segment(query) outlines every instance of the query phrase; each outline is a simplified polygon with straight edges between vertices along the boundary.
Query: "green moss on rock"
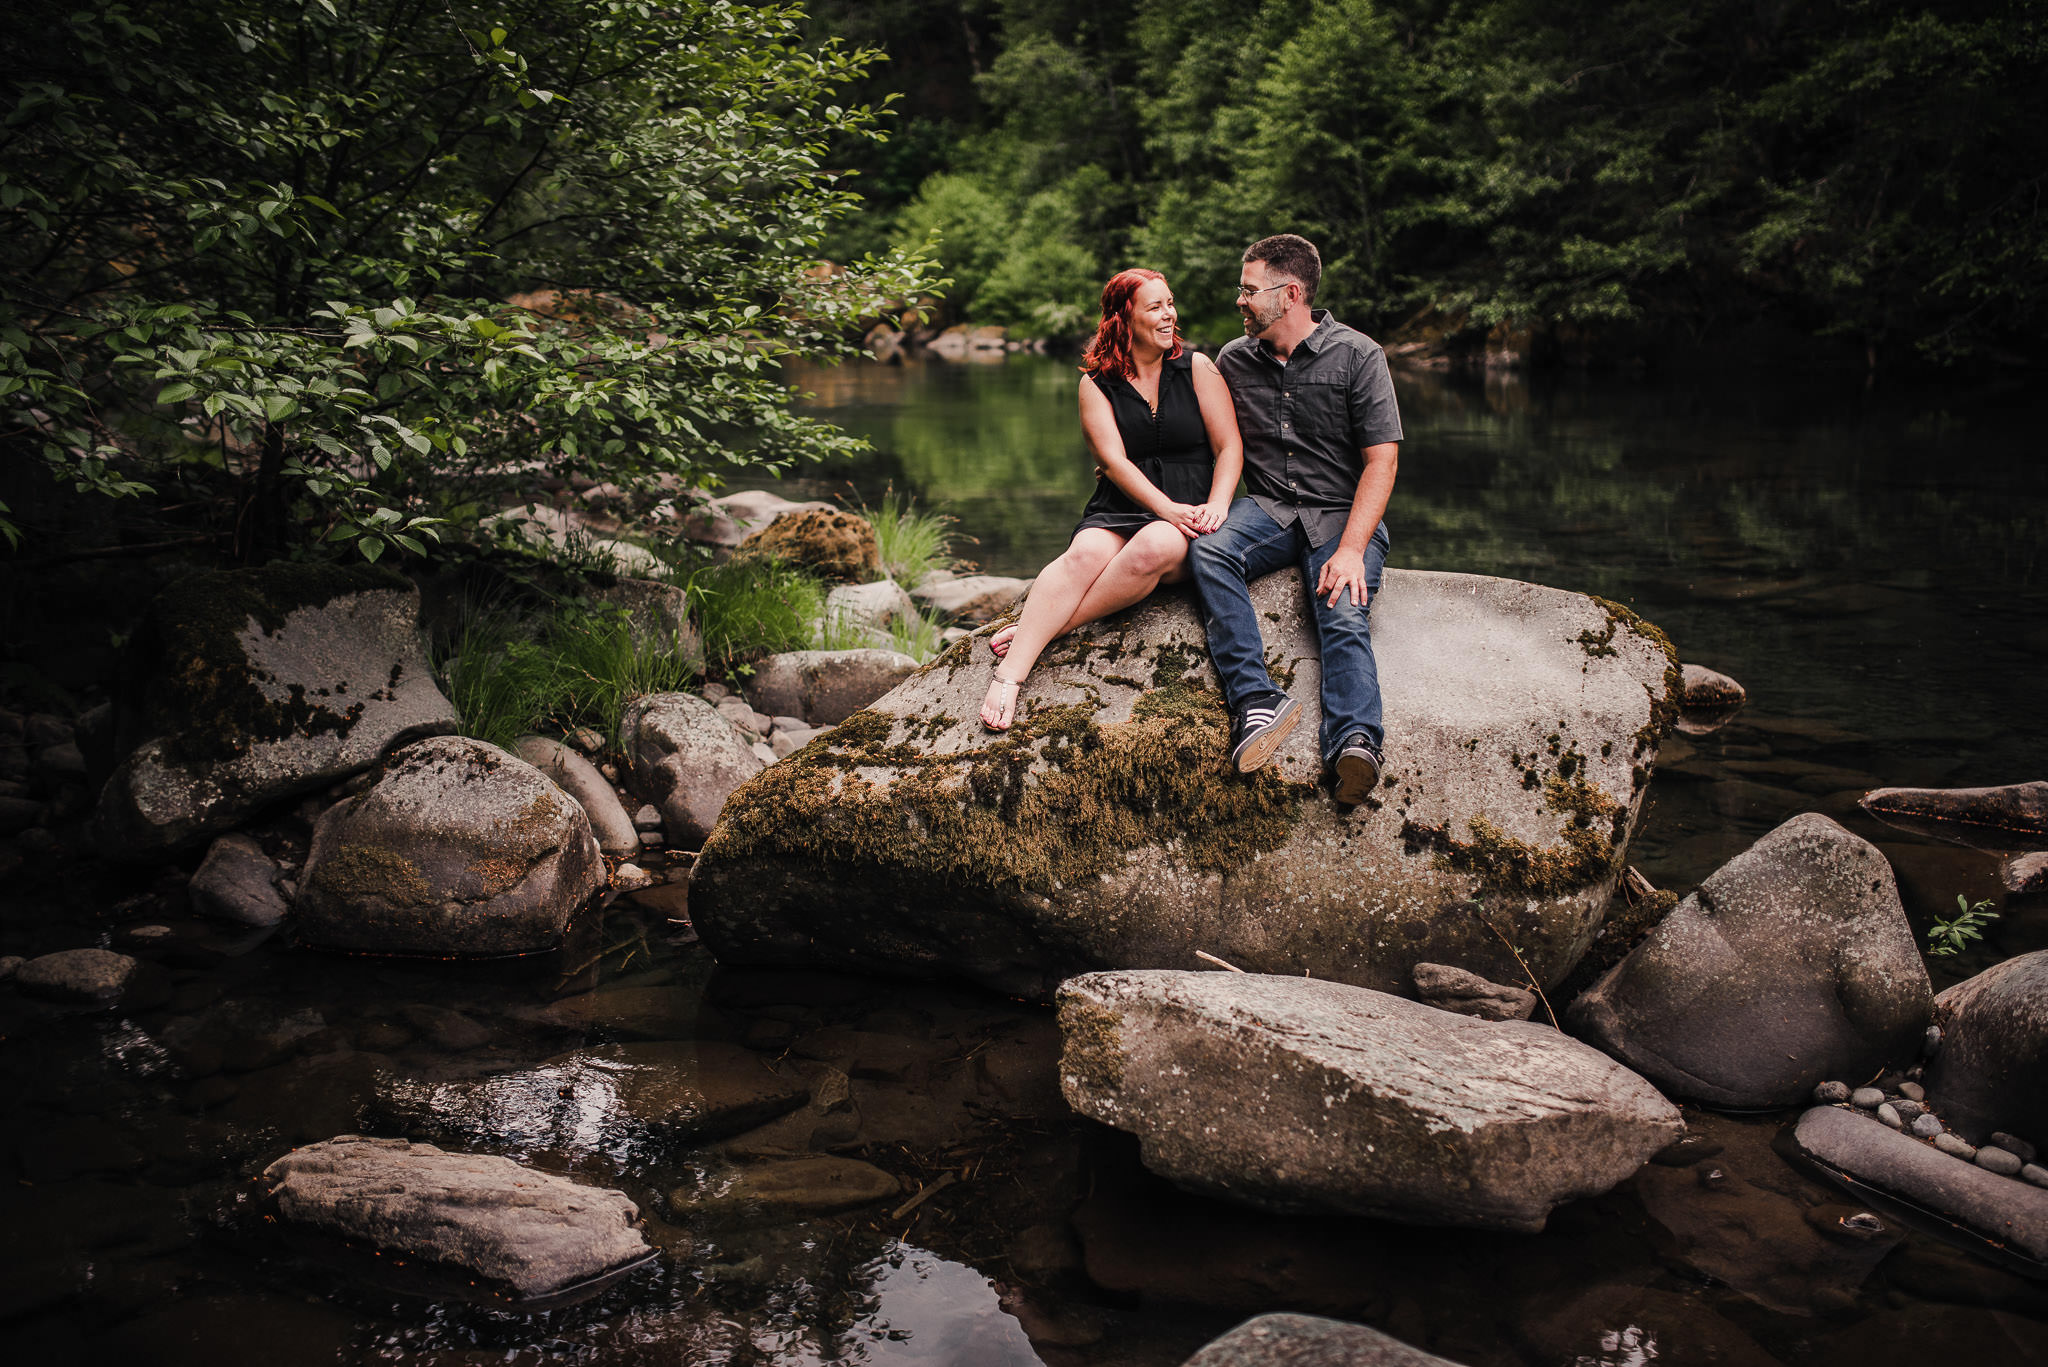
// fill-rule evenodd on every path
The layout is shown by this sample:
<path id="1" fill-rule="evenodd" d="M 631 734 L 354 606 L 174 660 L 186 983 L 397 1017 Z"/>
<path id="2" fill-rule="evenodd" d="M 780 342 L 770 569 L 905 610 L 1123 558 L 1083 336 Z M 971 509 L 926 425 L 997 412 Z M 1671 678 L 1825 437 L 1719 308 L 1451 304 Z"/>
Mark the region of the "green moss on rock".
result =
<path id="1" fill-rule="evenodd" d="M 384 847 L 360 843 L 344 843 L 328 858 L 321 860 L 314 872 L 313 883 L 319 890 L 357 902 L 376 897 L 391 906 L 406 907 L 426 905 L 432 892 L 419 867 L 412 860 Z"/>
<path id="2" fill-rule="evenodd" d="M 750 557 L 773 558 L 807 569 L 827 579 L 853 583 L 866 583 L 881 578 L 878 546 L 873 526 L 856 514 L 815 509 L 781 516 L 740 544 L 739 554 Z"/>
<path id="3" fill-rule="evenodd" d="M 1084 1088 L 1099 1095 L 1116 1093 L 1123 1084 L 1124 1047 L 1121 1038 L 1121 1015 L 1076 993 L 1067 993 L 1060 1000 L 1058 1019 L 1062 1038 L 1061 1073 L 1075 1076 Z"/>

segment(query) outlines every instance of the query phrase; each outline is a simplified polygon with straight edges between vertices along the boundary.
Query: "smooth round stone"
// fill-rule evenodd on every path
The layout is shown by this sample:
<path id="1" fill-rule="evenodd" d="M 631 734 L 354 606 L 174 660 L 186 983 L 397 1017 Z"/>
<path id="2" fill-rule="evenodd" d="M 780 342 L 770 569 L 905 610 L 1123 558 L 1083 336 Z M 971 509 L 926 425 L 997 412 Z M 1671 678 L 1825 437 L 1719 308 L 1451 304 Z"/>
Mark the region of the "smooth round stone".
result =
<path id="1" fill-rule="evenodd" d="M 1932 1058 L 1939 1049 L 1942 1037 L 1942 1032 L 1939 1026 L 1930 1025 L 1925 1032 L 1923 1040 L 1923 1057 Z"/>
<path id="2" fill-rule="evenodd" d="M 1911 1081 L 1904 1081 L 1899 1084 L 1898 1089 L 1899 1094 L 1909 1100 L 1916 1102 L 1921 1102 L 1925 1100 L 1925 1090 L 1919 1083 Z"/>
<path id="3" fill-rule="evenodd" d="M 2024 1164 L 2019 1175 L 2026 1181 L 2039 1187 L 2048 1188 L 2048 1169 L 2032 1163 Z"/>
<path id="4" fill-rule="evenodd" d="M 2032 1162 L 2037 1156 L 2036 1146 L 2025 1139 L 2003 1132 L 1994 1132 L 1989 1139 L 1989 1143 L 2014 1154 L 2024 1162 Z"/>
<path id="5" fill-rule="evenodd" d="M 1815 1086 L 1814 1095 L 1817 1104 L 1828 1105 L 1845 1103 L 1850 1100 L 1851 1090 L 1847 1084 L 1839 1081 L 1825 1081 Z"/>
<path id="6" fill-rule="evenodd" d="M 1933 1141 L 1935 1147 L 1941 1151 L 1966 1160 L 1974 1159 L 1978 1151 L 1959 1137 L 1951 1133 L 1944 1132 L 1936 1136 Z"/>
<path id="7" fill-rule="evenodd" d="M 1888 1127 L 1896 1130 L 1903 1128 L 1904 1122 L 1899 1113 L 1890 1103 L 1879 1105 L 1876 1111 L 1877 1119 Z"/>
<path id="8" fill-rule="evenodd" d="M 2018 1176 L 2023 1166 L 2018 1156 L 2003 1148 L 1987 1145 L 1978 1150 L 1975 1159 L 1977 1166 L 2003 1176 Z"/>
<path id="9" fill-rule="evenodd" d="M 1864 1087 L 1853 1090 L 1848 1099 L 1850 1104 L 1860 1109 L 1873 1110 L 1885 1101 L 1884 1093 L 1876 1087 Z"/>
<path id="10" fill-rule="evenodd" d="M 1925 1106 L 1920 1103 L 1904 1099 L 1889 1103 L 1903 1121 L 1909 1124 L 1923 1115 L 1927 1113 Z"/>
<path id="11" fill-rule="evenodd" d="M 1923 1113 L 1911 1123 L 1911 1133 L 1922 1138 L 1934 1138 L 1944 1133 L 1944 1127 L 1938 1119 L 1930 1114 Z"/>

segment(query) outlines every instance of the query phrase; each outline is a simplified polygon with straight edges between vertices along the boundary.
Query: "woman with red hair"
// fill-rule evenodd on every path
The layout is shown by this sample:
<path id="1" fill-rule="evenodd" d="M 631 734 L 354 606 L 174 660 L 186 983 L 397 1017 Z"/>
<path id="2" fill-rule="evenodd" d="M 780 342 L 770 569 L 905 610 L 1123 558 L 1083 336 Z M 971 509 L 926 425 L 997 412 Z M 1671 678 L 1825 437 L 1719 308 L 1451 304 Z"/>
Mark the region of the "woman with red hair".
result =
<path id="1" fill-rule="evenodd" d="M 1242 445 L 1228 387 L 1210 358 L 1185 349 L 1178 332 L 1175 302 L 1162 274 L 1148 269 L 1128 269 L 1112 277 L 1101 292 L 1101 325 L 1084 353 L 1078 400 L 1082 427 L 1097 464 L 1098 484 L 1067 550 L 1038 575 L 1018 623 L 993 637 L 991 647 L 999 658 L 980 716 L 986 728 L 1002 732 L 1013 724 L 1020 687 L 1045 646 L 1058 635 L 1141 601 L 1160 584 L 1185 579 L 1189 542 L 1223 525 L 1242 469 Z"/>

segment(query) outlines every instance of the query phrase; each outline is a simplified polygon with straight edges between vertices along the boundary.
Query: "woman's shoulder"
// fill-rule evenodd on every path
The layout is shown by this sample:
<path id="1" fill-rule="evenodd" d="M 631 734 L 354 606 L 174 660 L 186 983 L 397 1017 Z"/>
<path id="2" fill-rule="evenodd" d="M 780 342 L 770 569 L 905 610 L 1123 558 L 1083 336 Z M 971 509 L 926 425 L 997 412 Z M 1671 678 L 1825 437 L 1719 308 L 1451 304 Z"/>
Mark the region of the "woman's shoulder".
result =
<path id="1" fill-rule="evenodd" d="M 1196 373 L 1213 374 L 1220 373 L 1214 361 L 1205 353 L 1189 349 L 1184 352 L 1184 356 L 1188 358 L 1192 368 Z"/>

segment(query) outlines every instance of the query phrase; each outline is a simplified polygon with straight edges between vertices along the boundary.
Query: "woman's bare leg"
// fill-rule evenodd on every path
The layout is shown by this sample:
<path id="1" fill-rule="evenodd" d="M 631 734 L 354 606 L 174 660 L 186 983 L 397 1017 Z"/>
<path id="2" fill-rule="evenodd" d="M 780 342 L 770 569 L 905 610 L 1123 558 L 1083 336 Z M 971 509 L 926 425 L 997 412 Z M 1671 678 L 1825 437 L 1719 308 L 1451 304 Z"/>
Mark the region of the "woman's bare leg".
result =
<path id="1" fill-rule="evenodd" d="M 1162 583 L 1179 582 L 1186 578 L 1187 537 L 1169 524 L 1156 521 L 1139 530 L 1095 580 L 1055 637 L 1140 602 Z M 1000 658 L 1006 658 L 1021 621 L 997 632 L 990 640 L 990 649 Z"/>
<path id="2" fill-rule="evenodd" d="M 984 725 L 993 730 L 1007 730 L 1014 717 L 1017 689 L 1048 642 L 1059 634 L 1092 585 L 1124 548 L 1126 538 L 1102 528 L 1085 528 L 1076 534 L 1067 551 L 1044 569 L 1034 583 L 1003 660 L 992 681 L 980 715 Z"/>

